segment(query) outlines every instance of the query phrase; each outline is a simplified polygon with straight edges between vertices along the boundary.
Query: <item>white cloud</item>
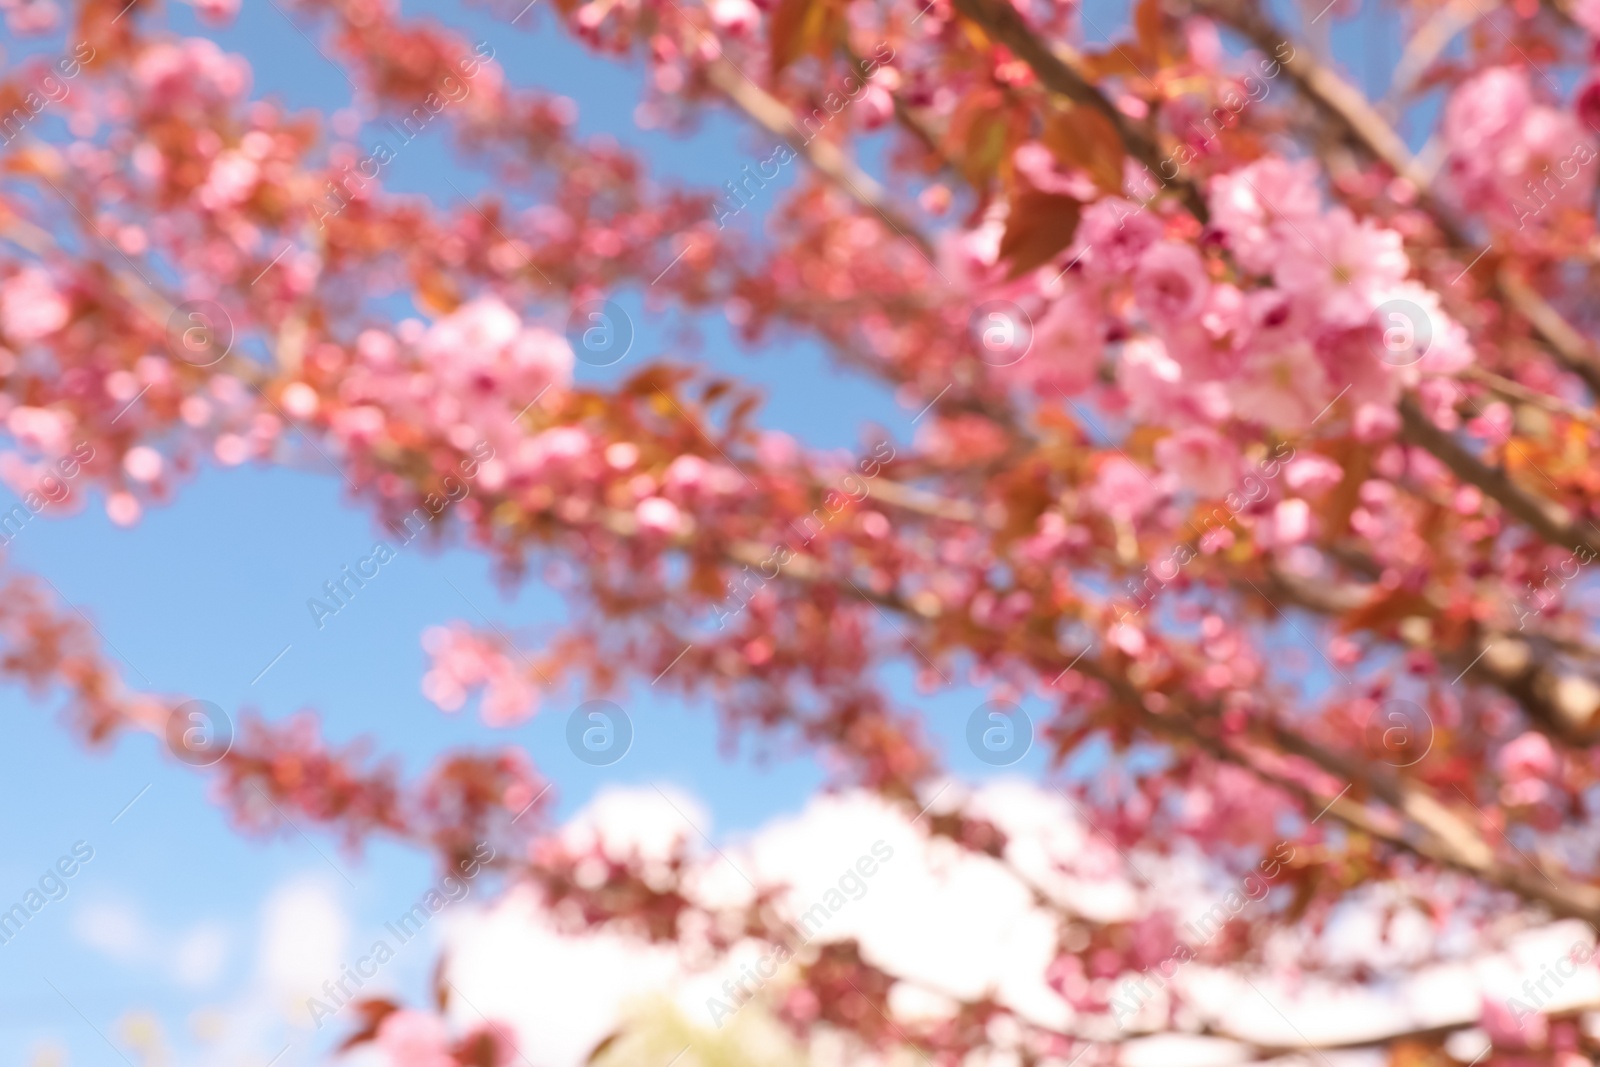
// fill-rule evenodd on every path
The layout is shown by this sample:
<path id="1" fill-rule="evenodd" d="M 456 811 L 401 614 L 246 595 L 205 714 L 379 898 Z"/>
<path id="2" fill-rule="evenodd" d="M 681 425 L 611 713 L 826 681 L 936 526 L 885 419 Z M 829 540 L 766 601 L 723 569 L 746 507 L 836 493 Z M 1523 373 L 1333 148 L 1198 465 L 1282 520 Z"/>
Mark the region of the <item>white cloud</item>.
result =
<path id="1" fill-rule="evenodd" d="M 558 932 L 529 892 L 515 891 L 491 909 L 459 919 L 452 934 L 450 976 L 467 1002 L 455 1004 L 455 1014 L 464 1025 L 481 1024 L 480 1012 L 510 1027 L 529 1062 L 559 1065 L 583 1063 L 590 1050 L 613 1031 L 624 1008 L 652 992 L 668 988 L 680 971 L 674 950 L 643 945 L 635 939 L 603 934 L 568 936 Z"/>
<path id="2" fill-rule="evenodd" d="M 350 927 L 336 890 L 320 875 L 302 875 L 279 885 L 266 900 L 262 911 L 258 981 L 290 1018 L 305 1018 L 304 999 L 320 992 L 323 982 L 337 976 L 345 957 Z"/>
<path id="3" fill-rule="evenodd" d="M 227 958 L 230 940 L 226 927 L 214 922 L 201 922 L 192 927 L 179 938 L 173 952 L 172 975 L 178 983 L 192 989 L 204 988 L 213 984 L 220 975 Z"/>
<path id="4" fill-rule="evenodd" d="M 216 981 L 227 958 L 229 939 L 226 927 L 215 921 L 200 921 L 174 937 L 153 926 L 138 906 L 127 900 L 110 898 L 86 901 L 74 910 L 70 923 L 71 932 L 80 942 L 122 964 L 166 974 L 176 983 L 190 989 L 205 988 Z"/>
<path id="5" fill-rule="evenodd" d="M 150 955 L 155 939 L 143 916 L 133 904 L 124 900 L 105 899 L 84 902 L 74 912 L 71 926 L 73 934 L 84 944 L 126 965 L 140 961 Z"/>
<path id="6" fill-rule="evenodd" d="M 336 976 L 345 957 L 350 925 L 338 890 L 319 872 L 294 874 L 272 887 L 260 906 L 251 972 L 242 990 L 234 998 L 208 1012 L 211 1041 L 195 1066 L 218 1064 L 265 1064 L 288 1045 L 306 1048 L 309 1020 L 306 999 L 321 990 L 322 983 Z M 230 939 L 225 928 L 203 923 L 189 930 L 177 953 L 196 976 L 226 963 Z M 295 1062 L 292 1054 L 278 1061 L 279 1067 Z M 314 1035 L 313 1040 L 326 1040 L 327 1032 Z M 349 1067 L 358 1067 L 353 1057 Z"/>
<path id="7" fill-rule="evenodd" d="M 620 860 L 635 855 L 651 860 L 667 860 L 681 841 L 701 842 L 701 834 L 710 835 L 712 831 L 711 815 L 699 802 L 673 786 L 631 789 L 608 787 L 603 789 L 561 831 L 562 842 L 570 849 L 581 851 L 600 841 L 607 855 Z"/>
<path id="8" fill-rule="evenodd" d="M 670 805 L 653 789 L 607 791 L 561 832 L 565 843 L 613 857 L 645 856 L 645 875 L 680 847 L 692 857 L 684 882 L 688 895 L 704 905 L 735 907 L 751 898 L 749 879 L 764 887 L 787 886 L 773 901 L 792 922 L 827 901 L 810 935 L 813 944 L 854 940 L 867 960 L 903 980 L 890 991 L 890 1010 L 902 1020 L 941 1018 L 953 1009 L 951 998 L 993 997 L 1028 1021 L 1057 1030 L 1110 1026 L 1109 1020 L 1080 1018 L 1044 979 L 1062 935 L 1059 914 L 1036 903 L 1035 889 L 1100 919 L 1131 918 L 1152 902 L 1214 900 L 1216 872 L 1198 853 L 1134 857 L 1140 870 L 1158 879 L 1153 888 L 1130 879 L 1122 858 L 1058 794 L 1031 784 L 1001 780 L 967 795 L 968 810 L 993 820 L 1009 841 L 1004 863 L 932 835 L 876 796 L 853 791 L 814 797 L 801 812 L 714 850 L 689 823 L 705 817 L 689 799 L 673 794 Z M 478 1025 L 478 1009 L 519 1033 L 528 1059 L 545 1067 L 575 1067 L 639 1005 L 670 997 L 685 1025 L 714 1033 L 707 997 L 724 998 L 723 981 L 748 976 L 767 946 L 744 939 L 723 956 L 708 958 L 698 925 L 690 921 L 679 944 L 653 944 L 620 935 L 564 932 L 526 889 L 483 909 L 465 910 L 446 938 L 451 977 L 471 1003 L 453 1007 L 457 1024 Z M 1449 966 L 1416 968 L 1411 960 L 1424 931 L 1411 922 L 1399 947 L 1384 942 L 1369 922 L 1340 926 L 1354 953 L 1387 962 L 1395 980 L 1383 989 L 1292 977 L 1293 966 L 1261 968 L 1248 977 L 1191 962 L 1175 980 L 1216 1026 L 1267 1044 L 1294 1045 L 1304 1033 L 1315 1039 L 1342 1039 L 1475 1018 L 1484 991 L 1510 991 L 1583 935 L 1560 925 L 1520 939 L 1511 952 Z M 1223 1040 L 1164 1035 L 1132 1039 L 1125 1047 L 1128 1063 L 1194 1067 L 1242 1062 L 1244 1045 Z M 1588 1002 L 1600 994 L 1600 979 L 1584 978 L 1559 989 L 1559 1004 Z M 1276 961 L 1300 944 L 1293 930 L 1267 944 L 1265 960 Z M 1339 1067 L 1373 1064 L 1368 1050 L 1327 1055 Z M 815 1062 L 831 1047 L 825 1033 L 810 1050 Z M 1165 998 L 1159 994 L 1146 1008 L 1161 1016 Z"/>
<path id="9" fill-rule="evenodd" d="M 1024 1019 L 1057 1031 L 1107 1027 L 1108 1019 L 1081 1019 L 1044 979 L 1063 934 L 1058 913 L 1037 904 L 1035 890 L 1102 918 L 1134 916 L 1152 899 L 1203 903 L 1216 893 L 1203 856 L 1133 857 L 1157 887 L 1129 881 L 1126 864 L 1056 793 L 1025 783 L 996 781 L 961 798 L 967 809 L 993 820 L 1009 842 L 1003 862 L 930 834 L 904 811 L 862 791 L 816 795 L 800 812 L 719 847 L 701 839 L 710 817 L 693 799 L 676 791 L 607 789 L 558 833 L 573 850 L 642 862 L 645 881 L 666 880 L 680 851 L 690 857 L 683 888 L 697 903 L 736 910 L 761 886 L 788 920 L 820 915 L 808 931 L 812 944 L 854 941 L 867 961 L 902 979 L 890 990 L 888 1012 L 906 1022 L 947 1018 L 959 999 L 994 998 Z M 455 1025 L 475 1028 L 484 1014 L 516 1035 L 526 1059 L 543 1067 L 580 1067 L 598 1044 L 650 1006 L 672 1005 L 673 1025 L 715 1043 L 750 1021 L 742 1013 L 720 1032 L 707 1000 L 732 1001 L 723 983 L 749 979 L 769 947 L 745 937 L 722 955 L 711 949 L 703 920 L 691 913 L 677 942 L 649 943 L 632 934 L 575 929 L 547 911 L 532 888 L 518 888 L 489 904 L 465 900 L 429 932 L 446 952 Z M 1395 979 L 1383 988 L 1335 984 L 1269 965 L 1296 947 L 1295 932 L 1277 935 L 1263 948 L 1266 965 L 1247 975 L 1190 962 L 1174 978 L 1203 1017 L 1219 1028 L 1267 1044 L 1354 1037 L 1474 1019 L 1482 996 L 1513 996 L 1586 934 L 1577 924 L 1554 924 L 1513 938 L 1498 951 L 1442 966 L 1413 957 L 1426 932 L 1410 924 L 1397 946 L 1380 927 L 1353 913 L 1330 927 L 1350 960 L 1376 958 Z M 217 1011 L 220 1033 L 204 1062 L 267 1061 L 288 1042 L 326 1044 L 332 1031 L 311 1032 L 307 1001 L 349 961 L 352 931 L 338 887 L 321 874 L 300 874 L 277 885 L 262 903 L 253 972 L 239 996 Z M 133 905 L 113 901 L 84 904 L 72 916 L 75 936 L 116 960 L 154 962 L 180 982 L 199 989 L 217 981 L 229 957 L 229 932 L 218 923 L 199 922 L 174 939 L 158 938 Z M 1123 1050 L 1130 1066 L 1195 1067 L 1240 1063 L 1242 1045 L 1166 1034 L 1129 1040 Z M 1600 994 L 1600 979 L 1588 972 L 1559 985 L 1549 1007 L 1592 1003 Z M 813 1063 L 852 1062 L 848 1045 L 822 1031 L 807 1051 Z M 1016 1026 L 991 1031 L 997 1050 L 973 1064 L 1009 1064 Z M 1339 1067 L 1365 1067 L 1372 1054 L 1350 1051 L 1326 1057 Z M 1164 994 L 1144 1006 L 1153 1027 L 1166 1025 Z M 401 999 L 420 1003 L 422 990 L 402 973 Z M 771 993 L 792 976 L 779 970 Z"/>

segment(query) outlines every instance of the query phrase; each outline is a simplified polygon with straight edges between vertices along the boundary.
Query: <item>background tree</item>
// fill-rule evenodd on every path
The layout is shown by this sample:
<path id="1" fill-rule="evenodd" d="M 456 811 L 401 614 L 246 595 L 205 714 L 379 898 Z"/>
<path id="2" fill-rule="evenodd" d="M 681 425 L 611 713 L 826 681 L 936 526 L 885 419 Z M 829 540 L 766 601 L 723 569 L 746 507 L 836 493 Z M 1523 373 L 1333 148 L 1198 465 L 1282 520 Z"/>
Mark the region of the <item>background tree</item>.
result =
<path id="1" fill-rule="evenodd" d="M 1114 1062 L 1130 1032 L 1121 981 L 1167 963 L 1190 902 L 1145 885 L 1137 915 L 1097 920 L 1040 878 L 1074 870 L 1070 854 L 1037 869 L 996 821 L 938 797 L 947 779 L 917 711 L 885 688 L 885 667 L 907 665 L 927 691 L 962 679 L 992 690 L 973 743 L 1004 749 L 1022 733 L 1095 774 L 1051 782 L 1122 857 L 1197 854 L 1227 882 L 1265 876 L 1275 887 L 1192 953 L 1213 965 L 1373 987 L 1429 962 L 1463 960 L 1552 920 L 1600 921 L 1590 810 L 1600 701 L 1587 566 L 1600 550 L 1591 282 L 1599 88 L 1584 79 L 1600 17 L 1589 3 L 1402 4 L 1379 15 L 1406 43 L 1377 102 L 1344 77 L 1326 42 L 1344 10 L 1271 10 L 1252 0 L 1141 1 L 1108 39 L 1077 5 L 987 0 L 576 3 L 504 17 L 558 20 L 580 47 L 648 69 L 641 121 L 674 131 L 726 110 L 782 144 L 715 190 L 676 188 L 616 144 L 577 139 L 569 100 L 507 79 L 469 38 L 369 0 L 285 5 L 356 86 L 354 115 L 390 122 L 381 153 L 343 117 L 291 114 L 251 96 L 248 64 L 204 39 L 174 37 L 154 3 L 32 1 L 5 9 L 11 31 L 49 42 L 5 76 L 0 398 L 12 442 L 0 471 L 31 513 L 98 494 L 121 525 L 174 494 L 197 465 L 281 461 L 303 433 L 386 530 L 460 539 L 492 557 L 512 584 L 564 562 L 573 620 L 543 647 L 517 648 L 497 626 L 456 622 L 427 633 L 426 694 L 448 712 L 480 691 L 486 720 L 513 725 L 562 693 L 600 699 L 643 681 L 715 707 L 726 731 L 824 751 L 837 780 L 898 806 L 910 825 L 1009 870 L 1058 921 L 1048 980 L 1072 1009 L 1072 1028 L 1050 1030 L 995 997 L 920 1029 L 891 1018 L 892 975 L 846 943 L 799 951 L 772 1010 L 802 1043 L 825 1031 L 866 1049 L 910 1048 L 945 1063 L 1005 1044 L 1025 1062 Z M 786 938 L 767 885 L 740 902 L 708 898 L 678 873 L 577 848 L 552 825 L 537 762 L 525 751 L 445 753 L 424 781 L 323 741 L 313 719 L 247 720 L 212 773 L 242 829 L 314 823 L 352 843 L 387 834 L 435 851 L 448 869 L 492 843 L 497 870 L 583 921 L 657 942 Z M 573 384 L 572 363 L 620 361 L 632 323 L 615 299 L 728 319 L 756 354 L 779 338 L 809 338 L 919 412 L 913 444 L 868 429 L 854 461 L 809 452 L 761 425 L 755 390 L 699 371 L 693 358 L 633 360 L 605 388 Z M 184 698 L 130 689 L 82 620 L 20 574 L 2 601 L 6 671 L 41 692 L 67 691 L 72 729 L 96 745 L 135 729 L 168 736 Z M 385 1047 L 403 1066 L 511 1062 L 505 1029 L 444 1022 L 448 982 L 432 1007 L 371 1002 L 350 1043 Z M 1544 1000 L 1484 1005 L 1485 1063 L 1578 1063 L 1595 1038 Z M 435 123 L 497 192 L 444 205 L 383 189 L 384 157 Z M 1377 969 L 1332 952 L 1330 933 L 1352 908 L 1432 931 L 1435 948 Z M 1438 1062 L 1460 1022 L 1356 1039 L 1399 1063 Z M 1174 983 L 1137 1028 L 1215 1029 Z M 319 623 L 359 586 L 342 575 L 308 609 Z M 1015 705 L 1026 696 L 1050 709 L 1029 723 Z"/>

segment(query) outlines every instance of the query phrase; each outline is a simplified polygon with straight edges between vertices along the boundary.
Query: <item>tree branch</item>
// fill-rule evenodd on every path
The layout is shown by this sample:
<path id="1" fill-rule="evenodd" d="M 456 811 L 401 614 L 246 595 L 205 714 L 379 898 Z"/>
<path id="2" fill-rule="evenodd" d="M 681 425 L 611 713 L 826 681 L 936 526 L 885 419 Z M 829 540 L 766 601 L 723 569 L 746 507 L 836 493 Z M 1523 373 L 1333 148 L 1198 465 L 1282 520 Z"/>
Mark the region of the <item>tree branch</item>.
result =
<path id="1" fill-rule="evenodd" d="M 1282 65 L 1299 91 L 1365 151 L 1415 187 L 1419 202 L 1456 253 L 1473 258 L 1479 254 L 1432 186 L 1429 175 L 1423 171 L 1393 128 L 1359 91 L 1321 63 L 1306 49 L 1297 49 Z M 1551 305 L 1507 265 L 1496 272 L 1495 284 L 1502 301 L 1529 322 L 1540 341 L 1566 368 L 1582 377 L 1593 393 L 1600 395 L 1600 363 L 1591 344 Z M 1197 0 L 1196 7 L 1233 26 L 1255 45 L 1269 51 L 1289 38 L 1253 0 Z"/>
<path id="2" fill-rule="evenodd" d="M 1116 128 L 1130 154 L 1158 176 L 1163 159 L 1159 144 L 1144 130 L 1137 126 L 1073 65 L 1063 53 L 1046 45 L 1027 24 L 1010 0 L 954 0 L 956 9 L 1028 64 L 1046 87 L 1077 104 L 1095 109 Z M 1208 208 L 1198 188 L 1186 179 L 1167 183 L 1174 185 L 1188 210 L 1203 223 L 1209 219 Z"/>
<path id="3" fill-rule="evenodd" d="M 707 65 L 706 74 L 709 82 L 764 129 L 785 141 L 821 173 L 862 205 L 875 213 L 896 233 L 912 242 L 926 256 L 933 256 L 934 246 L 912 221 L 900 213 L 881 183 L 863 170 L 833 143 L 819 136 L 805 137 L 790 108 L 744 75 L 728 60 L 719 56 Z"/>

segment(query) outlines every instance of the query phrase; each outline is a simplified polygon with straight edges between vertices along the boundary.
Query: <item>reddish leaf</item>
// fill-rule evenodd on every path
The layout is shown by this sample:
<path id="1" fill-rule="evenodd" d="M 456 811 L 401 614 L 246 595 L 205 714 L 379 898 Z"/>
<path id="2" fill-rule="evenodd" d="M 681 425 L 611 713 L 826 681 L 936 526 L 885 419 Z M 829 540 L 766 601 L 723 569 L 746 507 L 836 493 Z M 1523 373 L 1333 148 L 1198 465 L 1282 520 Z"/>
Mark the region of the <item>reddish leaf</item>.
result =
<path id="1" fill-rule="evenodd" d="M 1084 73 L 1092 80 L 1098 80 L 1109 77 L 1116 76 L 1127 78 L 1144 78 L 1142 69 L 1133 59 L 1125 47 L 1113 47 L 1103 51 L 1087 51 L 1080 57 Z"/>
<path id="2" fill-rule="evenodd" d="M 621 1030 L 611 1032 L 595 1045 L 586 1058 L 584 1063 L 593 1064 L 610 1048 L 618 1041 L 622 1034 Z"/>
<path id="3" fill-rule="evenodd" d="M 341 1051 L 346 1051 L 364 1043 L 374 1040 L 377 1032 L 384 1019 L 389 1015 L 400 1010 L 399 1005 L 386 999 L 378 998 L 356 1002 L 354 1006 L 356 1011 L 361 1018 L 361 1027 L 337 1047 Z"/>
<path id="4" fill-rule="evenodd" d="M 985 188 L 993 178 L 1010 147 L 1016 143 L 1024 129 L 1005 108 L 1005 98 L 999 90 L 985 89 L 967 94 L 957 104 L 950 118 L 945 137 L 946 151 L 954 158 L 962 173 L 975 188 Z"/>
<path id="5" fill-rule="evenodd" d="M 1126 153 L 1121 137 L 1115 125 L 1106 115 L 1091 107 L 1080 106 L 1054 116 L 1046 125 L 1042 141 L 1062 163 L 1085 170 L 1098 187 L 1109 195 L 1121 195 L 1123 191 L 1123 164 Z"/>
<path id="6" fill-rule="evenodd" d="M 435 963 L 432 979 L 433 993 L 436 1010 L 442 1014 L 446 1012 L 449 1006 L 450 994 L 450 988 L 446 975 L 447 955 L 442 953 Z"/>
<path id="7" fill-rule="evenodd" d="M 1012 265 L 1008 276 L 1015 278 L 1050 261 L 1071 243 L 1081 214 L 1082 202 L 1070 197 L 1047 193 L 1025 187 L 1013 196 L 1006 228 L 1000 244 L 999 257 Z"/>
<path id="8" fill-rule="evenodd" d="M 786 67 L 806 54 L 825 55 L 836 36 L 837 11 L 833 0 L 780 0 L 771 20 L 770 49 L 771 72 L 774 78 Z"/>
<path id="9" fill-rule="evenodd" d="M 1164 44 L 1162 29 L 1162 16 L 1160 0 L 1139 0 L 1134 9 L 1133 20 L 1141 51 L 1154 62 L 1163 65 L 1170 59 Z"/>

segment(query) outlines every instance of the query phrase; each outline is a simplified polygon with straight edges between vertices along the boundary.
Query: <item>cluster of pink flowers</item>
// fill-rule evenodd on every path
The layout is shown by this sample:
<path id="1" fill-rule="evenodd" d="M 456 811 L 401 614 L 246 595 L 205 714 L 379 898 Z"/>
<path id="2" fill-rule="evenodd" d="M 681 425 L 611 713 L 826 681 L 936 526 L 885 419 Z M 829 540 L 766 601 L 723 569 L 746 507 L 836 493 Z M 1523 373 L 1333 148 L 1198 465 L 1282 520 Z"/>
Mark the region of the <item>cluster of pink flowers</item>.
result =
<path id="1" fill-rule="evenodd" d="M 1186 381 L 1222 383 L 1234 416 L 1270 429 L 1303 431 L 1338 397 L 1351 409 L 1356 435 L 1371 439 L 1387 435 L 1398 424 L 1392 409 L 1402 386 L 1415 384 L 1421 376 L 1456 373 L 1474 359 L 1465 331 L 1442 310 L 1437 295 L 1408 277 L 1409 265 L 1400 234 L 1368 220 L 1358 220 L 1344 207 L 1323 208 L 1313 166 L 1268 157 L 1214 179 L 1210 189 L 1211 220 L 1243 270 L 1270 277 L 1273 285 L 1242 289 L 1223 282 L 1205 290 L 1197 327 L 1168 328 L 1161 335 Z M 1405 330 L 1395 340 L 1386 335 L 1394 319 L 1379 312 L 1390 306 L 1404 307 Z M 1187 283 L 1203 289 L 1203 281 L 1191 266 Z"/>
<path id="2" fill-rule="evenodd" d="M 548 388 L 565 386 L 571 379 L 575 356 L 566 338 L 543 327 L 524 325 L 514 311 L 492 295 L 470 302 L 432 325 L 422 337 L 417 349 L 440 397 L 455 397 L 462 406 L 458 416 L 465 421 L 477 416 L 498 417 L 519 397 L 526 396 L 530 401 Z M 507 414 L 526 408 L 527 400 Z M 440 414 L 457 414 L 452 408 Z"/>
<path id="3" fill-rule="evenodd" d="M 524 673 L 511 659 L 503 645 L 473 632 L 462 624 L 447 627 L 431 627 L 423 635 L 423 646 L 432 664 L 422 679 L 422 691 L 429 700 L 447 713 L 462 709 L 473 690 L 483 688 L 482 718 L 491 726 L 513 726 L 529 718 L 537 707 L 537 692 Z"/>
<path id="4" fill-rule="evenodd" d="M 23 37 L 46 33 L 55 28 L 61 17 L 61 7 L 53 0 L 0 0 L 0 12 L 4 13 L 7 29 L 16 36 Z"/>
<path id="5" fill-rule="evenodd" d="M 1545 734 L 1528 731 L 1502 747 L 1495 764 L 1505 780 L 1500 800 L 1509 807 L 1523 807 L 1539 803 L 1551 795 L 1552 791 L 1549 781 L 1555 777 L 1559 768 L 1559 759 Z"/>
<path id="6" fill-rule="evenodd" d="M 448 446 L 464 453 L 477 442 L 488 442 L 494 457 L 481 465 L 481 485 L 490 492 L 499 490 L 513 470 L 538 469 L 579 447 L 527 437 L 516 417 L 551 390 L 567 387 L 575 357 L 565 338 L 543 327 L 526 325 L 499 298 L 485 297 L 467 304 L 427 327 L 417 320 L 402 321 L 395 335 L 371 328 L 358 337 L 353 364 L 341 378 L 336 396 L 321 411 L 335 436 L 353 456 L 364 457 L 404 427 L 427 426 L 438 428 Z M 314 394 L 289 401 L 310 410 Z M 336 366 L 344 360 L 343 352 L 329 351 L 329 362 Z"/>
<path id="7" fill-rule="evenodd" d="M 0 285 L 0 330 L 9 341 L 20 345 L 39 340 L 55 333 L 67 324 L 71 313 L 70 302 L 44 270 L 31 267 L 18 272 Z"/>
<path id="8" fill-rule="evenodd" d="M 1156 449 L 1160 480 L 1122 459 L 1103 463 L 1093 497 L 1106 513 L 1136 519 L 1174 490 L 1219 496 L 1236 485 L 1246 470 L 1238 440 L 1305 432 L 1339 400 L 1358 439 L 1378 441 L 1393 435 L 1399 423 L 1395 405 L 1403 388 L 1421 384 L 1429 407 L 1446 412 L 1458 394 L 1437 376 L 1454 374 L 1475 358 L 1464 329 L 1445 313 L 1436 294 L 1413 279 L 1399 232 L 1324 203 L 1313 164 L 1268 157 L 1214 178 L 1209 189 L 1212 226 L 1220 240 L 1201 244 L 1171 235 L 1163 217 L 1128 200 L 1105 197 L 1086 208 L 1065 271 L 1055 264 L 1010 284 L 999 280 L 998 223 L 986 223 L 947 244 L 944 263 L 986 291 L 1038 310 L 1028 354 L 1000 372 L 1046 396 L 1081 393 L 1095 386 L 1105 353 L 1114 352 L 1116 389 L 1102 396 L 1104 408 L 1174 430 Z M 1292 514 L 1286 540 L 1299 540 L 1311 531 Z M 1220 245 L 1225 259 L 1207 250 Z"/>
<path id="9" fill-rule="evenodd" d="M 1536 102 L 1528 72 L 1522 68 L 1492 67 L 1469 78 L 1450 97 L 1441 129 L 1448 152 L 1448 180 L 1457 197 L 1502 229 L 1524 231 L 1534 225 L 1542 233 L 1555 228 L 1569 209 L 1587 213 L 1596 183 L 1595 138 L 1571 112 Z"/>
<path id="10" fill-rule="evenodd" d="M 243 96 L 250 88 L 251 72 L 248 62 L 240 56 L 226 53 L 210 39 L 193 37 L 176 42 L 158 42 L 142 51 L 133 68 L 133 86 L 138 94 L 137 105 L 140 110 L 152 114 L 198 116 L 230 104 Z"/>

